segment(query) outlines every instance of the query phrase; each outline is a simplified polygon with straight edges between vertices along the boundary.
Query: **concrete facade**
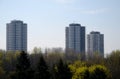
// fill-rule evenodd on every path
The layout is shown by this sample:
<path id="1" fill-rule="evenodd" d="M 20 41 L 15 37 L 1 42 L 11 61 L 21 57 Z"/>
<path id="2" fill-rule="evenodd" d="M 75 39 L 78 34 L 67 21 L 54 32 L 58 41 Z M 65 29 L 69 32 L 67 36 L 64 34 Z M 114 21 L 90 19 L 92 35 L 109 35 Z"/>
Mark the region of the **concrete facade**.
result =
<path id="1" fill-rule="evenodd" d="M 102 34 L 100 34 L 100 32 L 91 31 L 93 32 L 89 32 L 91 33 L 87 35 L 87 54 L 90 58 L 91 57 L 97 53 L 103 57 L 104 57 L 104 35 Z"/>
<path id="2" fill-rule="evenodd" d="M 76 53 L 80 53 L 80 54 L 85 56 L 85 27 L 80 25 L 80 24 L 73 23 L 68 25 L 70 26 L 68 27 L 66 27 L 66 50 L 68 50 L 72 51 Z"/>
<path id="3" fill-rule="evenodd" d="M 19 20 L 14 20 L 12 21 L 10 22 L 12 23 L 7 23 L 6 27 L 7 25 L 6 30 L 7 30 L 6 33 L 7 34 L 6 36 L 7 40 L 6 38 L 7 44 L 6 42 L 7 46 L 6 44 L 7 48 L 6 46 L 7 51 L 27 51 L 27 24 L 26 23 L 22 23 L 24 22 Z"/>

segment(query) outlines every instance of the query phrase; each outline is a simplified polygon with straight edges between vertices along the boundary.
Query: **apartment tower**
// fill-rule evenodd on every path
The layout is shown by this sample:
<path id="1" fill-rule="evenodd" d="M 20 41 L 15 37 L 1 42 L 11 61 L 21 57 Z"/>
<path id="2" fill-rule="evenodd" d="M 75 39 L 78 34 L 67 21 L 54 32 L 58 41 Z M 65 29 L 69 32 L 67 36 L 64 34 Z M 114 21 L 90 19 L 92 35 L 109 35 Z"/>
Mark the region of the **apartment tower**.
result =
<path id="1" fill-rule="evenodd" d="M 99 33 L 101 32 L 93 31 L 91 32 L 89 32 L 91 33 L 87 35 L 87 51 L 88 49 L 87 54 L 90 58 L 91 57 L 94 55 L 98 54 L 103 57 L 104 57 L 104 35 L 102 34 Z"/>
<path id="2" fill-rule="evenodd" d="M 7 44 L 6 46 L 8 47 L 6 47 L 7 51 L 23 51 L 27 52 L 27 24 L 26 23 L 22 23 L 24 22 L 19 20 L 14 20 L 12 21 L 10 22 L 12 23 L 7 23 L 6 27 L 7 25 L 6 30 L 7 30 L 6 33 L 7 31 L 6 35 L 7 34 L 6 36 L 7 40 L 6 38 Z"/>
<path id="3" fill-rule="evenodd" d="M 80 25 L 81 24 L 73 23 L 71 25 L 70 23 L 68 27 L 66 27 L 66 52 L 72 51 L 76 53 L 80 53 L 83 59 L 84 57 L 85 59 L 85 27 Z"/>

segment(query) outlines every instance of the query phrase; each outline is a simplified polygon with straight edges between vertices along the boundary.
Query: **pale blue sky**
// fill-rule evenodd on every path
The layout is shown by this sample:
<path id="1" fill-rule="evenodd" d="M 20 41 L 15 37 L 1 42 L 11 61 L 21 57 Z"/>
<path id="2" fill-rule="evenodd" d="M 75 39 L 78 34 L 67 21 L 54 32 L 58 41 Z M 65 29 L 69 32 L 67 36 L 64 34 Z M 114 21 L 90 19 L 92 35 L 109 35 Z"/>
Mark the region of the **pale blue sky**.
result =
<path id="1" fill-rule="evenodd" d="M 6 23 L 8 23 L 12 20 L 16 19 L 18 20 L 22 20 L 26 23 L 28 24 L 28 49 L 29 51 L 33 49 L 35 46 L 44 48 L 47 47 L 51 47 L 49 48 L 56 47 L 65 47 L 65 27 L 69 25 L 69 23 L 73 23 L 74 22 L 79 23 L 84 26 L 86 26 L 86 34 L 87 34 L 91 31 L 99 31 L 104 34 L 105 34 L 105 52 L 108 53 L 112 51 L 113 50 L 120 49 L 120 35 L 119 37 L 120 31 L 120 0 L 0 0 L 0 49 L 6 49 Z"/>

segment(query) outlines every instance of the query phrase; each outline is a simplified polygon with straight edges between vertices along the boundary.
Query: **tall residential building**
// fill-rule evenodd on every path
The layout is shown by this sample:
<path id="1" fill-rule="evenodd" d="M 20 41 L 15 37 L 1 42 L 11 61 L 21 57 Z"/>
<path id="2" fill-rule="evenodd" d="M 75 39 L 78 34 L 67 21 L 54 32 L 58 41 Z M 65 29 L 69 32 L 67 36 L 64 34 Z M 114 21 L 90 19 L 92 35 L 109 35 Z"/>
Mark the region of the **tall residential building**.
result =
<path id="1" fill-rule="evenodd" d="M 81 24 L 73 23 L 68 25 L 70 26 L 68 27 L 66 27 L 66 51 L 70 51 L 68 50 L 75 52 L 75 53 L 79 53 L 83 56 L 85 56 L 85 27 L 80 25 Z"/>
<path id="2" fill-rule="evenodd" d="M 7 42 L 7 46 L 6 44 L 7 48 L 6 46 L 7 51 L 26 51 L 27 53 L 27 24 L 25 23 L 23 23 L 23 21 L 18 20 L 15 20 L 11 21 L 11 23 L 7 23 L 6 27 L 7 25 L 6 29 L 7 31 L 6 35 L 7 33 L 7 38 L 6 36 L 7 40 L 6 39 Z"/>
<path id="3" fill-rule="evenodd" d="M 87 48 L 88 52 L 87 50 L 88 53 L 87 53 L 89 57 L 91 57 L 97 53 L 98 54 L 103 57 L 104 57 L 104 35 L 103 34 L 99 34 L 101 33 L 99 32 L 91 31 L 93 32 L 89 32 L 91 33 L 87 35 Z"/>

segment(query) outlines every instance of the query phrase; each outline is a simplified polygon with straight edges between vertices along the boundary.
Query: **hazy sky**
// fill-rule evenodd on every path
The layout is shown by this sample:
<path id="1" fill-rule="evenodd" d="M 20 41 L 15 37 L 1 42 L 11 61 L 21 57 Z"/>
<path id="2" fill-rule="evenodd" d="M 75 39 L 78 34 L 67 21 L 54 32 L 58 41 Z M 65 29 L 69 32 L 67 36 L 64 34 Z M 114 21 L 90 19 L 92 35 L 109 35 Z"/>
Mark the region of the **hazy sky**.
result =
<path id="1" fill-rule="evenodd" d="M 16 19 L 18 20 L 22 20 L 26 23 L 28 24 L 28 49 L 29 51 L 33 49 L 35 46 L 44 48 L 45 47 L 51 47 L 49 48 L 56 47 L 65 47 L 65 27 L 69 25 L 69 23 L 74 23 L 72 22 L 79 23 L 84 26 L 86 26 L 86 34 L 87 34 L 91 31 L 99 31 L 105 35 L 105 52 L 108 53 L 112 51 L 113 50 L 120 49 L 120 4 L 120 0 L 0 0 L 0 49 L 6 49 L 6 23 L 8 23 L 12 20 Z"/>

